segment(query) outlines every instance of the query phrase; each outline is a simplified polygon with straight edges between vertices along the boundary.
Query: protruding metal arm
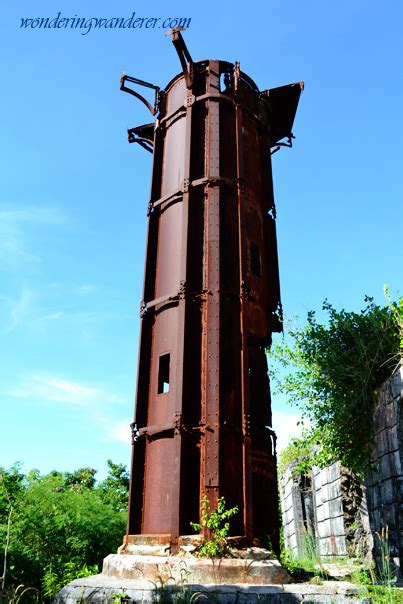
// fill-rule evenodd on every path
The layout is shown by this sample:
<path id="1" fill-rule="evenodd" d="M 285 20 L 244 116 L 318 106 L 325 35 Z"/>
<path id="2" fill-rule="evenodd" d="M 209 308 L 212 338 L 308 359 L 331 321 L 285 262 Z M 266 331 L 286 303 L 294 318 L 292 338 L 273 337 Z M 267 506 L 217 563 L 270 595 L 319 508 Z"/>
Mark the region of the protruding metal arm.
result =
<path id="1" fill-rule="evenodd" d="M 154 123 L 151 123 L 136 127 L 128 130 L 128 143 L 137 143 L 149 152 L 153 153 L 154 143 Z"/>
<path id="2" fill-rule="evenodd" d="M 181 32 L 186 28 L 182 27 L 178 27 L 168 31 L 166 35 L 171 35 L 173 43 L 177 52 L 183 71 L 187 88 L 189 88 L 192 86 L 193 78 L 193 61 L 183 38 Z"/>
<path id="3" fill-rule="evenodd" d="M 158 108 L 158 104 L 160 88 L 152 84 L 130 76 L 123 74 L 120 81 L 120 90 L 124 91 L 134 96 L 140 100 L 148 108 L 152 115 L 156 115 Z M 155 92 L 154 108 L 147 99 L 134 90 L 125 86 L 125 82 L 130 82 L 141 86 L 153 89 Z"/>

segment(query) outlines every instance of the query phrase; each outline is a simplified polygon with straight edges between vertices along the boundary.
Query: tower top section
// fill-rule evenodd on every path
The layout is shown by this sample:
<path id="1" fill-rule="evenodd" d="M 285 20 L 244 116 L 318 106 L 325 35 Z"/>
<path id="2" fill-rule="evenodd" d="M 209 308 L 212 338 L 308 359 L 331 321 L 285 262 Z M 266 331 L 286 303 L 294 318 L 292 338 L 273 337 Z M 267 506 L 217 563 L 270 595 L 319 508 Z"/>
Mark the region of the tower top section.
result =
<path id="1" fill-rule="evenodd" d="M 253 80 L 245 73 L 241 71 L 239 62 L 232 63 L 218 60 L 207 60 L 193 61 L 182 35 L 183 27 L 179 27 L 166 32 L 171 37 L 182 67 L 182 72 L 171 79 L 164 89 L 156 85 L 125 74 L 121 76 L 120 89 L 134 96 L 142 102 L 156 119 L 160 120 L 175 111 L 182 103 L 182 94 L 186 89 L 187 95 L 186 100 L 189 106 L 197 101 L 215 97 L 231 103 L 245 105 L 255 118 L 265 127 L 269 127 L 270 145 L 272 154 L 283 146 L 291 148 L 294 137 L 292 130 L 300 96 L 305 84 L 302 81 L 261 91 Z M 154 123 L 128 129 L 128 138 L 130 143 L 135 142 L 152 152 Z M 217 91 L 206 95 L 206 74 L 212 62 L 219 67 L 219 85 Z M 146 88 L 154 92 L 154 98 L 149 100 L 128 84 Z M 167 107 L 167 95 L 175 88 L 175 93 Z M 178 107 L 174 101 L 178 100 Z"/>

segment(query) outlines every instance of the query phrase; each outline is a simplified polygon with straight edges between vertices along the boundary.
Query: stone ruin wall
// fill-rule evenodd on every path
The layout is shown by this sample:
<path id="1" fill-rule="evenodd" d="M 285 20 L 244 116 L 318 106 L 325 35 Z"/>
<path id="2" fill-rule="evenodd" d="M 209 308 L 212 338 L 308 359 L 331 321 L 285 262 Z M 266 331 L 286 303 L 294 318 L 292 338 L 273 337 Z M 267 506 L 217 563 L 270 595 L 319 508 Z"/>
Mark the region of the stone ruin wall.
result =
<path id="1" fill-rule="evenodd" d="M 387 529 L 391 557 L 398 572 L 403 568 L 403 417 L 401 412 L 403 367 L 400 365 L 390 378 L 380 388 L 374 416 L 375 439 L 372 454 L 372 465 L 366 476 L 364 483 L 356 479 L 352 473 L 337 462 L 323 469 L 314 468 L 308 475 L 294 477 L 292 471 L 297 462 L 291 462 L 280 479 L 280 492 L 285 546 L 296 555 L 303 556 L 308 548 L 315 544 L 317 554 L 324 557 L 333 556 L 372 556 L 379 561 L 381 557 L 381 537 Z"/>
<path id="2" fill-rule="evenodd" d="M 388 527 L 388 542 L 393 563 L 401 576 L 403 568 L 403 475 L 402 471 L 403 463 L 403 432 L 402 395 L 403 367 L 401 364 L 389 380 L 385 382 L 379 390 L 378 403 L 375 409 L 374 418 L 375 440 L 372 453 L 372 469 L 367 474 L 365 479 L 367 496 L 367 501 L 371 527 L 374 538 L 374 556 L 378 561 L 381 557 L 381 538 L 383 530 L 384 542 L 386 537 L 386 527 Z"/>
<path id="3" fill-rule="evenodd" d="M 284 537 L 285 546 L 297 556 L 309 556 L 312 551 L 322 557 L 354 556 L 359 555 L 367 556 L 371 547 L 371 540 L 363 485 L 346 469 L 337 462 L 323 469 L 315 468 L 306 476 L 293 475 L 292 471 L 295 464 L 290 464 L 280 481 Z"/>

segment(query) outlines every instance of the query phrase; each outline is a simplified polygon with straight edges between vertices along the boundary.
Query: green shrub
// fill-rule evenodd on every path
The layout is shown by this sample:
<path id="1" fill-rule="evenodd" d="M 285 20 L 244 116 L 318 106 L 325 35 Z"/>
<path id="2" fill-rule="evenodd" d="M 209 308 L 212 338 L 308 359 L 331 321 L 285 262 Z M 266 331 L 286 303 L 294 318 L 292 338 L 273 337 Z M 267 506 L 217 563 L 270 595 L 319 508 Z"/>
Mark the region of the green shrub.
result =
<path id="1" fill-rule="evenodd" d="M 338 311 L 326 300 L 322 308 L 327 314 L 327 321 L 323 324 L 318 321 L 314 311 L 308 312 L 306 325 L 289 329 L 288 339 L 273 346 L 269 354 L 272 366 L 271 373 L 276 383 L 277 391 L 285 395 L 290 403 L 301 409 L 303 417 L 308 419 L 310 427 L 306 429 L 302 439 L 296 439 L 288 453 L 302 458 L 302 470 L 314 465 L 325 466 L 337 459 L 358 475 L 362 475 L 369 462 L 373 436 L 373 411 L 377 396 L 377 389 L 390 375 L 400 360 L 402 352 L 403 308 L 403 298 L 394 303 L 388 299 L 388 304 L 383 307 L 375 304 L 371 298 L 365 297 L 366 307 L 359 313 L 342 310 Z"/>
<path id="2" fill-rule="evenodd" d="M 192 527 L 196 532 L 200 532 L 206 529 L 211 537 L 205 540 L 199 547 L 196 552 L 196 556 L 215 558 L 225 556 L 228 552 L 229 548 L 227 538 L 230 527 L 229 519 L 238 512 L 238 507 L 236 506 L 227 510 L 224 497 L 219 498 L 217 504 L 217 510 L 211 511 L 207 497 L 204 496 L 201 502 L 201 514 L 200 523 L 190 523 Z"/>

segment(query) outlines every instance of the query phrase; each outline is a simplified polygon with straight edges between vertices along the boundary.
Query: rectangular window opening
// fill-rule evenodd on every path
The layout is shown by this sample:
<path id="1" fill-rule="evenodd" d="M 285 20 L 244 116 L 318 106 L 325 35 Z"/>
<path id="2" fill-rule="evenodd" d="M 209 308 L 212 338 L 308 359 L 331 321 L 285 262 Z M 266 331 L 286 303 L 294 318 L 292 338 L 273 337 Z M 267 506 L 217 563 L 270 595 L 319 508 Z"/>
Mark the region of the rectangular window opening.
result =
<path id="1" fill-rule="evenodd" d="M 228 72 L 224 72 L 220 74 L 220 92 L 224 94 L 230 94 L 231 92 L 232 82 L 232 78 L 230 73 Z"/>
<path id="2" fill-rule="evenodd" d="M 261 275 L 261 263 L 259 247 L 255 244 L 252 242 L 250 242 L 250 267 L 251 271 L 255 276 L 260 277 Z"/>
<path id="3" fill-rule="evenodd" d="M 164 394 L 169 392 L 170 366 L 170 353 L 159 356 L 158 382 L 158 394 Z"/>

